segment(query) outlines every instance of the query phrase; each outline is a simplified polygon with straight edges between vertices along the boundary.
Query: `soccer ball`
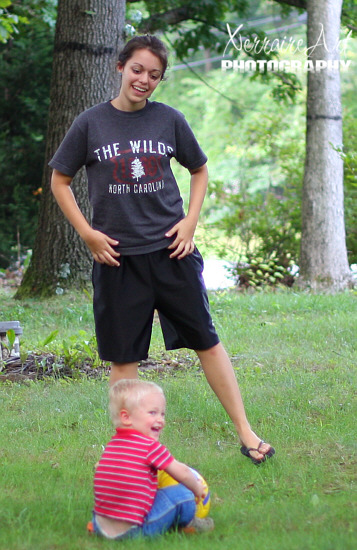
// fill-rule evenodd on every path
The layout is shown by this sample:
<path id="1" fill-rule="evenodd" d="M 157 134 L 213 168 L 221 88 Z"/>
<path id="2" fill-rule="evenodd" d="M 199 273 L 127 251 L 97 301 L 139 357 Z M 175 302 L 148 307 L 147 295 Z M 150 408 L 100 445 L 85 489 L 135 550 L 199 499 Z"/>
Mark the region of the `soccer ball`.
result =
<path id="1" fill-rule="evenodd" d="M 190 468 L 197 478 L 201 480 L 204 486 L 204 490 L 205 496 L 196 505 L 196 511 L 195 516 L 201 518 L 205 518 L 209 514 L 211 501 L 209 488 L 206 481 L 201 474 L 194 469 Z M 160 489 L 177 484 L 179 483 L 173 478 L 169 474 L 163 470 L 158 470 L 158 488 Z"/>

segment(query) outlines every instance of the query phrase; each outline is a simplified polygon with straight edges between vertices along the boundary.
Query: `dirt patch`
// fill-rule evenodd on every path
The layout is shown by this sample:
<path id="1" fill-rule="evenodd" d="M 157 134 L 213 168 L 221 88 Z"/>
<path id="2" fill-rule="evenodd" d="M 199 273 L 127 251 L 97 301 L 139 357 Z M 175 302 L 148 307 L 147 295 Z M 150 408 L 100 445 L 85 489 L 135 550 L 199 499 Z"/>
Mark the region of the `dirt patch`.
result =
<path id="1" fill-rule="evenodd" d="M 25 361 L 22 361 L 20 357 L 11 358 L 0 363 L 0 381 L 19 382 L 29 380 L 42 380 L 48 378 L 62 378 L 77 379 L 83 377 L 98 379 L 108 376 L 110 371 L 110 364 L 105 362 L 95 366 L 91 361 L 85 361 L 79 364 L 69 366 L 63 357 L 59 357 L 50 353 L 43 354 L 29 354 Z M 181 371 L 190 369 L 197 364 L 194 359 L 186 355 L 178 355 L 173 357 L 163 354 L 160 359 L 150 357 L 146 360 L 140 362 L 139 367 L 139 371 L 152 371 L 156 373 L 160 373 Z"/>

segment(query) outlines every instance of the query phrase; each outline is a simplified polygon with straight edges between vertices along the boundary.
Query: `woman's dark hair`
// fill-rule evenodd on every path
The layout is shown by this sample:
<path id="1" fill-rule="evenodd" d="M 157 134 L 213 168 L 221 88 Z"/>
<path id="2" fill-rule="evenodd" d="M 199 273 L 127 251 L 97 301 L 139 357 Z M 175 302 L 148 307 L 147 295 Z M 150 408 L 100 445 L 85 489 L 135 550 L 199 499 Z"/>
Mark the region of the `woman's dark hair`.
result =
<path id="1" fill-rule="evenodd" d="M 136 36 L 134 37 L 127 42 L 123 49 L 120 53 L 118 59 L 119 64 L 123 67 L 126 63 L 133 55 L 136 50 L 142 49 L 146 49 L 150 51 L 159 58 L 162 64 L 163 71 L 161 76 L 161 80 L 163 79 L 168 63 L 168 52 L 165 45 L 161 40 L 156 37 L 152 35 L 146 34 L 148 35 Z"/>

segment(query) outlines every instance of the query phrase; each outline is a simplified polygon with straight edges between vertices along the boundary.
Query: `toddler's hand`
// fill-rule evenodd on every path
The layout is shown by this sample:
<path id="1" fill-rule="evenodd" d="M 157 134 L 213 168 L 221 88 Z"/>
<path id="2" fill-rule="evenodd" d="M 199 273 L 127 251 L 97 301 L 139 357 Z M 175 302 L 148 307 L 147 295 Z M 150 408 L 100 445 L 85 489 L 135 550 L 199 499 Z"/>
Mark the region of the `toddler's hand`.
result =
<path id="1" fill-rule="evenodd" d="M 195 499 L 196 503 L 198 503 L 206 497 L 206 489 L 201 479 L 199 478 L 197 478 L 197 490 L 195 493 Z"/>

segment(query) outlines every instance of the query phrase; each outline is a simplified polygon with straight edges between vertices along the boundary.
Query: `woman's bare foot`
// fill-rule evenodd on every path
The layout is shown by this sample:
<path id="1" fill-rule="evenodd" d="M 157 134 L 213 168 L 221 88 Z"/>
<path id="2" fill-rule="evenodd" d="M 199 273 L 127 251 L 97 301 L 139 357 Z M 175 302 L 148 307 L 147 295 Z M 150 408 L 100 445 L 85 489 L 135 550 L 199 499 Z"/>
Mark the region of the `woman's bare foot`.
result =
<path id="1" fill-rule="evenodd" d="M 241 446 L 241 451 L 243 455 L 251 459 L 254 464 L 259 464 L 263 462 L 275 454 L 275 450 L 270 444 L 265 442 L 258 437 L 252 430 L 247 435 L 241 438 L 242 448 Z"/>

